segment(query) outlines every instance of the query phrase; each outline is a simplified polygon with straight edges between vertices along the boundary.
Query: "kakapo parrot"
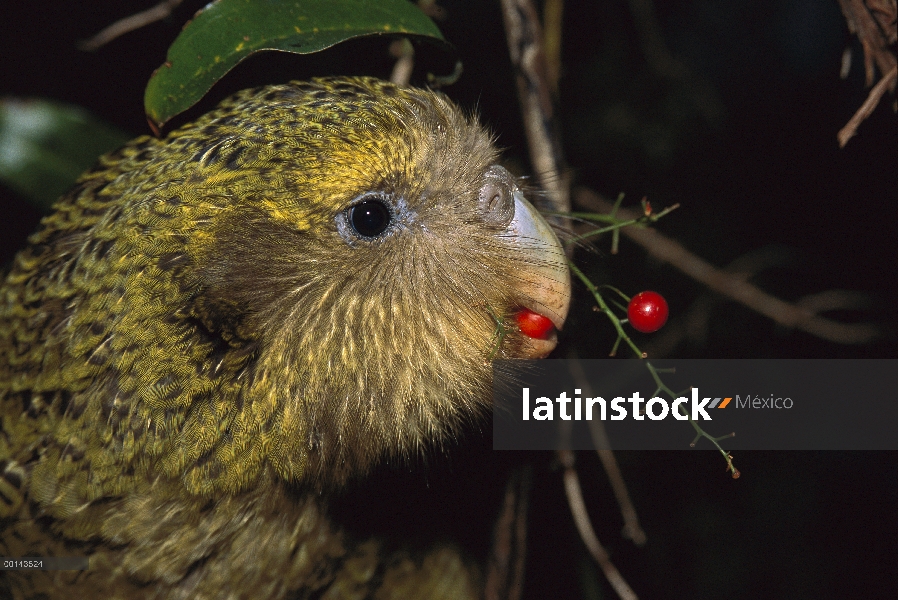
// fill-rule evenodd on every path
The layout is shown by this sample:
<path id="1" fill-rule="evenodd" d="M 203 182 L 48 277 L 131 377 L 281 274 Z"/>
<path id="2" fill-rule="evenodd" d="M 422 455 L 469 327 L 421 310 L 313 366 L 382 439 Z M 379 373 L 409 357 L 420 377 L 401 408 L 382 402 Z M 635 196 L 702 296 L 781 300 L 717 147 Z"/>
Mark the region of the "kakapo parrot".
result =
<path id="1" fill-rule="evenodd" d="M 420 554 L 385 554 L 377 540 L 354 540 L 327 516 L 327 494 L 386 460 L 427 452 L 485 412 L 490 405 L 493 358 L 542 358 L 552 350 L 569 308 L 570 278 L 559 240 L 503 166 L 489 132 L 442 94 L 366 78 L 325 78 L 242 91 L 163 139 L 143 136 L 99 160 L 58 203 L 13 262 L 0 292 L 0 555 L 7 557 L 89 556 L 88 571 L 0 571 L 0 597 L 136 599 L 151 598 L 465 598 L 481 596 L 478 570 L 456 550 L 438 545 Z M 548 334 L 531 338 L 515 324 L 521 310 L 541 316 L 554 326 Z"/>

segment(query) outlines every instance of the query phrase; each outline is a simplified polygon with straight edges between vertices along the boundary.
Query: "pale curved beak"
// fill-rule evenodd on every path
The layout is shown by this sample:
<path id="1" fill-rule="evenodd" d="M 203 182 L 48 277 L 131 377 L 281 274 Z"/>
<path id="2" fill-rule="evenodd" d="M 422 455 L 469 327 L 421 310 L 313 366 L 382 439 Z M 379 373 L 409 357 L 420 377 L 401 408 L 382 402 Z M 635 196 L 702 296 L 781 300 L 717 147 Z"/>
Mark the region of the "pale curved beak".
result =
<path id="1" fill-rule="evenodd" d="M 568 313 L 571 294 L 571 281 L 564 251 L 556 235 L 546 221 L 520 191 L 516 190 L 514 194 L 515 209 L 514 216 L 506 231 L 506 235 L 514 236 L 529 259 L 519 272 L 518 301 L 522 306 L 549 319 L 558 330 L 562 329 Z M 526 336 L 525 358 L 543 358 L 553 350 L 557 343 L 557 332 L 553 331 L 545 340 Z"/>

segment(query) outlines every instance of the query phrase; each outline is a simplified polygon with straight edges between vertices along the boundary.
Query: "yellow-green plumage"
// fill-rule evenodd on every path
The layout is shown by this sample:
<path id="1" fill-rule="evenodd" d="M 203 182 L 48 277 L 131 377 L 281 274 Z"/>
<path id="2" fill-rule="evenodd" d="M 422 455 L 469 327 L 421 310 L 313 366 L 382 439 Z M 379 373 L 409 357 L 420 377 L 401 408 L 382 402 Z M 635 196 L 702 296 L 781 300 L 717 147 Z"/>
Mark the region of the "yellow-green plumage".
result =
<path id="1" fill-rule="evenodd" d="M 534 250 L 556 252 L 545 240 L 525 244 L 506 233 L 515 183 L 492 165 L 497 157 L 488 134 L 441 95 L 373 80 L 336 78 L 243 91 L 203 117 L 160 140 L 143 136 L 103 159 L 57 205 L 13 265 L 0 294 L 0 556 L 90 555 L 92 568 L 84 572 L 12 573 L 1 586 L 17 598 L 39 593 L 102 598 L 465 597 L 476 593 L 476 574 L 446 547 L 418 559 L 381 556 L 376 543 L 350 544 L 326 516 L 321 494 L 365 472 L 380 459 L 415 454 L 443 439 L 485 408 L 491 385 L 490 356 L 530 356 L 526 338 L 514 329 L 497 341 L 495 317 L 504 320 L 528 302 L 526 273 L 535 266 Z M 360 236 L 348 220 L 352 206 L 368 199 L 389 207 L 390 227 L 377 237 Z"/>

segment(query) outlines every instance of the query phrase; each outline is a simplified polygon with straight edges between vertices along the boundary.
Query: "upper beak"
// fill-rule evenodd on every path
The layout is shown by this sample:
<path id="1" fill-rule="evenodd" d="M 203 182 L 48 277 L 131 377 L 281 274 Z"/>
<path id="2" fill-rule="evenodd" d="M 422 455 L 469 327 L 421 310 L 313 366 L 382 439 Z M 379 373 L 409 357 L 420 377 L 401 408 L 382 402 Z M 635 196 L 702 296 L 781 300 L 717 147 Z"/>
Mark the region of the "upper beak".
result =
<path id="1" fill-rule="evenodd" d="M 514 236 L 529 259 L 519 273 L 518 300 L 521 306 L 550 319 L 556 329 L 561 330 L 568 313 L 571 294 L 571 281 L 564 251 L 556 235 L 545 220 L 518 189 L 514 194 L 515 209 L 514 216 L 505 233 Z M 547 339 L 525 338 L 524 358 L 542 358 L 550 353 L 557 343 L 557 335 L 553 332 Z"/>

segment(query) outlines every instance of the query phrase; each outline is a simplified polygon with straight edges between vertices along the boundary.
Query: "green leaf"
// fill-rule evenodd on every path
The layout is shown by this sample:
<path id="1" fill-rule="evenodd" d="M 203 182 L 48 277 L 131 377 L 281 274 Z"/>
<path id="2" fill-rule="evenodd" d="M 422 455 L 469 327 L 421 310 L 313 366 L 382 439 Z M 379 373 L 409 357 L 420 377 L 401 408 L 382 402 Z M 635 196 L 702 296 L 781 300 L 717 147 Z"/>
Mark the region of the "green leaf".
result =
<path id="1" fill-rule="evenodd" d="M 49 101 L 6 98 L 0 100 L 0 181 L 32 201 L 45 211 L 67 190 L 84 171 L 93 165 L 100 156 L 122 145 L 132 137 L 100 121 L 80 108 Z"/>
<path id="2" fill-rule="evenodd" d="M 314 53 L 352 38 L 374 35 L 400 35 L 420 38 L 450 48 L 433 22 L 409 0 L 217 0 L 206 7 L 187 25 L 169 49 L 166 63 L 156 70 L 148 83 L 145 95 L 145 108 L 148 118 L 159 127 L 200 100 L 210 88 L 230 70 L 249 55 L 262 50 L 275 50 L 301 54 Z"/>

